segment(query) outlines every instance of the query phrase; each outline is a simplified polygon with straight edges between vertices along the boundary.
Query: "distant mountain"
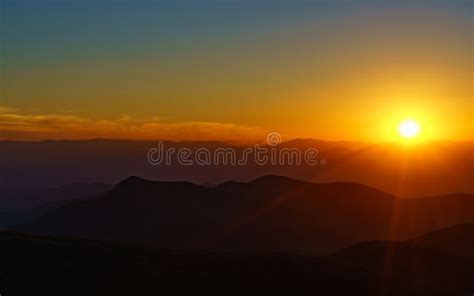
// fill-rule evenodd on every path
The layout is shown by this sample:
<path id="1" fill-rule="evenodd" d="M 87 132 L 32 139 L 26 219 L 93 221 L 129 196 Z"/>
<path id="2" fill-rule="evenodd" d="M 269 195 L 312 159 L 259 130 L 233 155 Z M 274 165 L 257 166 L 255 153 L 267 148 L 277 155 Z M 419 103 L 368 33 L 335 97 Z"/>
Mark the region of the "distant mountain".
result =
<path id="1" fill-rule="evenodd" d="M 50 211 L 71 203 L 87 198 L 92 198 L 111 189 L 111 185 L 100 183 L 75 183 L 58 187 L 48 188 L 24 187 L 16 187 L 0 188 L 0 229 L 6 228 L 10 225 L 26 223 L 31 221 Z"/>
<path id="2" fill-rule="evenodd" d="M 284 148 L 294 148 L 303 153 L 309 148 L 318 149 L 317 160 L 325 160 L 324 165 L 279 165 L 272 164 L 258 165 L 251 160 L 245 165 L 200 165 L 182 166 L 174 157 L 169 165 L 150 165 L 147 160 L 147 151 L 158 146 L 158 141 L 97 140 L 71 141 L 17 142 L 0 141 L 0 162 L 2 166 L 0 173 L 0 186 L 56 186 L 73 182 L 92 182 L 99 180 L 109 183 L 116 183 L 130 175 L 135 175 L 150 179 L 169 181 L 189 181 L 199 184 L 216 184 L 231 180 L 248 182 L 262 175 L 276 174 L 313 182 L 323 182 L 344 181 L 365 184 L 402 197 L 413 197 L 429 195 L 443 195 L 455 192 L 474 193 L 474 183 L 472 179 L 474 172 L 474 142 L 429 142 L 406 146 L 396 143 L 381 143 L 375 144 L 338 141 L 325 141 L 309 139 L 297 139 L 282 143 L 275 148 L 277 152 Z M 217 142 L 163 142 L 164 150 L 171 149 L 189 148 L 193 152 L 200 148 L 205 148 L 211 151 L 222 147 L 234 149 L 239 156 L 245 147 Z"/>
<path id="3" fill-rule="evenodd" d="M 329 155 L 329 161 L 325 169 L 311 179 L 312 181 L 323 182 L 338 180 L 350 181 L 369 185 L 401 197 L 414 197 L 434 195 L 447 195 L 455 192 L 474 193 L 474 184 L 471 179 L 474 174 L 474 142 L 428 142 L 410 146 L 404 146 L 396 143 L 376 144 L 359 149 L 343 156 L 333 158 Z"/>
<path id="4" fill-rule="evenodd" d="M 14 230 L 45 234 L 62 234 L 87 238 L 138 242 L 173 248 L 196 249 L 287 252 L 309 254 L 325 254 L 361 241 L 374 240 L 395 240 L 412 238 L 437 229 L 474 220 L 474 195 L 443 196 L 412 199 L 402 199 L 367 186 L 354 183 L 342 182 L 315 184 L 278 176 L 265 176 L 248 183 L 227 182 L 215 187 L 205 187 L 185 182 L 154 182 L 135 177 L 129 177 L 102 196 L 74 203 L 49 212 L 30 223 L 16 226 Z"/>
<path id="5" fill-rule="evenodd" d="M 3 295 L 92 295 L 188 295 L 192 294 L 219 295 L 348 295 L 378 296 L 399 295 L 413 296 L 470 295 L 472 291 L 472 277 L 474 265 L 470 262 L 436 251 L 423 249 L 410 243 L 389 243 L 377 242 L 360 244 L 328 257 L 317 258 L 286 254 L 266 253 L 221 253 L 197 251 L 177 251 L 124 244 L 57 237 L 42 237 L 11 233 L 0 233 L 0 263 L 0 288 Z"/>
<path id="6" fill-rule="evenodd" d="M 462 224 L 431 232 L 413 240 L 416 243 L 426 247 L 466 258 L 472 260 L 474 263 L 474 223 L 470 223 L 466 224 Z"/>
<path id="7" fill-rule="evenodd" d="M 61 207 L 81 200 L 81 198 L 76 198 L 78 199 L 62 200 L 47 202 L 41 205 L 28 209 L 12 211 L 0 212 L 0 230 L 6 229 L 13 225 L 23 224 L 32 221 L 53 210 Z M 87 196 L 83 198 L 88 198 Z"/>
<path id="8" fill-rule="evenodd" d="M 0 188 L 0 212 L 24 211 L 43 206 L 49 203 L 65 200 L 73 200 L 92 196 L 106 191 L 112 188 L 114 186 L 97 182 L 95 183 L 74 183 L 57 187 L 6 187 Z"/>

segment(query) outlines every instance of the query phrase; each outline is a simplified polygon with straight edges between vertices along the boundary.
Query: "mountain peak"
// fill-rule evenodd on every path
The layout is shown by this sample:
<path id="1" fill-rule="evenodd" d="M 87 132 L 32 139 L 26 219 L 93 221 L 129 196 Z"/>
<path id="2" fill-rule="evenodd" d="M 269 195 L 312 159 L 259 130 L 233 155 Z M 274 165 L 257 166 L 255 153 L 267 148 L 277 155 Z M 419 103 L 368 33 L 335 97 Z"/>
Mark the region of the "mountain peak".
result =
<path id="1" fill-rule="evenodd" d="M 142 178 L 137 176 L 130 176 L 125 179 L 121 181 L 114 186 L 113 191 L 117 191 L 128 190 L 128 189 L 144 187 L 144 185 L 148 184 L 153 182 Z"/>
<path id="2" fill-rule="evenodd" d="M 157 191 L 164 190 L 187 190 L 194 189 L 199 186 L 189 182 L 161 181 L 153 181 L 149 180 L 136 176 L 130 176 L 120 182 L 114 187 L 112 191 L 116 193 L 131 193 L 135 194 L 140 193 Z"/>
<path id="3" fill-rule="evenodd" d="M 119 182 L 116 186 L 126 185 L 129 184 L 133 184 L 147 182 L 152 182 L 150 181 L 145 179 L 137 176 L 130 176 L 125 179 Z"/>
<path id="4" fill-rule="evenodd" d="M 262 176 L 257 178 L 250 182 L 250 183 L 254 184 L 281 183 L 304 183 L 306 182 L 290 178 L 286 176 L 278 175 L 264 175 Z"/>

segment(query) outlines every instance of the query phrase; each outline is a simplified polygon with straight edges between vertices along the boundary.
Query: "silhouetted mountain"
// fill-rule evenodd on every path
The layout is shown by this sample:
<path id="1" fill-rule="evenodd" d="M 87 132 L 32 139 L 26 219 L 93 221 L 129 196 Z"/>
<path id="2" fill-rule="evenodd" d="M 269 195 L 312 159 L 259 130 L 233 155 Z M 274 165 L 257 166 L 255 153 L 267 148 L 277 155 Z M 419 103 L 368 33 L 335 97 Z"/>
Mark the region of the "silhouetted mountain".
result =
<path id="1" fill-rule="evenodd" d="M 409 197 L 425 195 L 442 195 L 454 192 L 474 193 L 474 184 L 471 179 L 474 174 L 474 147 L 472 142 L 430 142 L 408 147 L 395 143 L 372 144 L 353 142 L 336 142 L 307 139 L 298 139 L 280 144 L 274 149 L 294 148 L 303 153 L 308 148 L 318 149 L 317 160 L 326 160 L 326 165 L 309 165 L 304 162 L 300 165 L 277 165 L 273 164 L 259 165 L 252 161 L 254 157 L 245 165 L 203 165 L 182 166 L 173 156 L 170 164 L 154 166 L 148 163 L 147 156 L 149 149 L 157 147 L 158 141 L 96 140 L 74 141 L 16 142 L 0 142 L 0 162 L 2 166 L 0 173 L 0 186 L 56 186 L 73 182 L 91 182 L 99 180 L 109 183 L 116 183 L 132 174 L 149 179 L 168 181 L 190 181 L 200 184 L 206 183 L 217 184 L 230 180 L 234 180 L 247 182 L 260 176 L 274 174 L 314 182 L 323 182 L 344 181 L 365 184 L 402 197 Z M 212 152 L 217 148 L 233 148 L 239 157 L 245 148 L 218 142 L 164 142 L 164 150 L 186 148 L 194 152 L 200 148 L 205 148 Z"/>
<path id="2" fill-rule="evenodd" d="M 286 254 L 266 253 L 218 253 L 198 251 L 176 251 L 124 244 L 56 237 L 41 237 L 12 233 L 0 233 L 0 244 L 2 248 L 0 255 L 0 288 L 3 295 L 102 295 L 188 295 L 192 294 L 221 295 L 359 295 L 367 296 L 402 295 L 469 295 L 472 291 L 472 276 L 474 269 L 472 263 L 435 251 L 422 249 L 408 243 L 364 243 L 325 258 L 317 258 Z M 390 253 L 392 261 L 385 260 Z M 387 253 L 389 245 L 392 251 Z"/>
<path id="3" fill-rule="evenodd" d="M 45 234 L 62 234 L 87 238 L 139 242 L 173 248 L 292 252 L 308 254 L 324 254 L 357 242 L 372 240 L 392 240 L 412 238 L 436 229 L 474 220 L 474 195 L 466 195 L 412 199 L 400 199 L 368 186 L 344 182 L 318 184 L 305 182 L 277 176 L 264 176 L 249 183 L 229 182 L 210 188 L 184 182 L 152 182 L 133 176 L 121 182 L 105 195 L 65 206 L 50 212 L 32 222 L 13 228 L 22 231 Z"/>
<path id="4" fill-rule="evenodd" d="M 472 260 L 474 263 L 474 223 L 467 224 L 462 224 L 439 230 L 429 233 L 415 239 L 414 242 L 423 246 L 438 250 L 459 256 Z"/>

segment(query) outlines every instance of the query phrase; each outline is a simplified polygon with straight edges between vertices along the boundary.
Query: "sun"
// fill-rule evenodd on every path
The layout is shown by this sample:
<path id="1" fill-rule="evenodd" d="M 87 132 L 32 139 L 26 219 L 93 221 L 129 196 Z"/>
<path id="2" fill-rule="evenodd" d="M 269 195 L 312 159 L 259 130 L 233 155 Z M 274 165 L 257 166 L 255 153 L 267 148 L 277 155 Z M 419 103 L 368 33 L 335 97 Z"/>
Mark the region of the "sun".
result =
<path id="1" fill-rule="evenodd" d="M 413 138 L 417 136 L 420 132 L 421 128 L 418 122 L 412 119 L 406 119 L 402 121 L 401 121 L 398 127 L 400 135 L 405 138 Z"/>

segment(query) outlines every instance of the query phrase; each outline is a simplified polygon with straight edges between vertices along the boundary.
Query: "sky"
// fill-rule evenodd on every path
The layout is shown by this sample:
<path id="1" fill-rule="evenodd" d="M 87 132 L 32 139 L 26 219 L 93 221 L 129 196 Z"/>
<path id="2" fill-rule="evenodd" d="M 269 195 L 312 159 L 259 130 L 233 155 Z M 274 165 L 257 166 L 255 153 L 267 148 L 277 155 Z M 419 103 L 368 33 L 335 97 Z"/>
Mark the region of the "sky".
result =
<path id="1" fill-rule="evenodd" d="M 471 1 L 387 1 L 270 1 L 235 0 L 211 1 L 29 0 L 0 0 L 0 139 L 21 140 L 111 138 L 146 139 L 247 141 L 261 138 L 270 131 L 280 132 L 285 139 L 307 137 L 329 140 L 388 141 L 397 138 L 396 125 L 404 118 L 413 118 L 421 124 L 423 138 L 433 140 L 472 140 L 474 136 L 472 75 L 473 67 L 473 9 Z"/>

